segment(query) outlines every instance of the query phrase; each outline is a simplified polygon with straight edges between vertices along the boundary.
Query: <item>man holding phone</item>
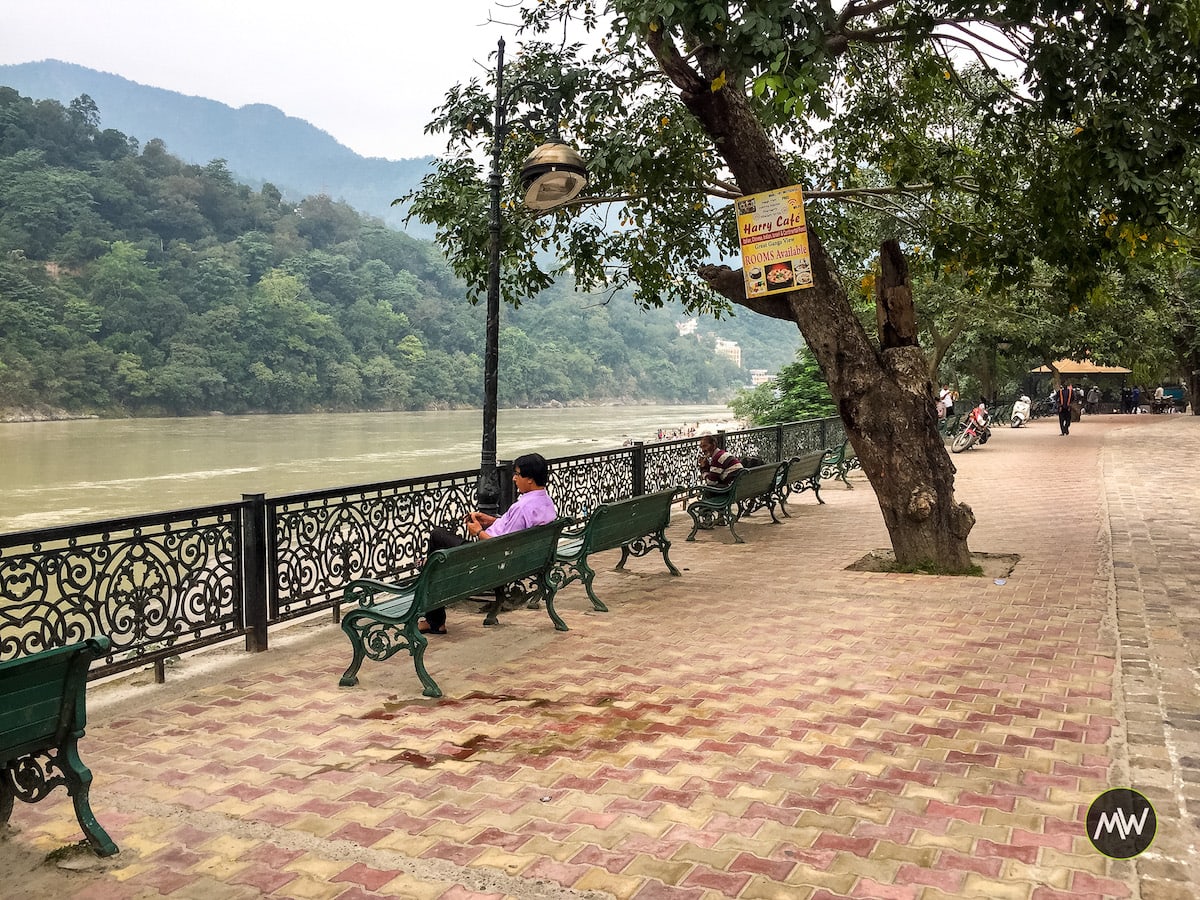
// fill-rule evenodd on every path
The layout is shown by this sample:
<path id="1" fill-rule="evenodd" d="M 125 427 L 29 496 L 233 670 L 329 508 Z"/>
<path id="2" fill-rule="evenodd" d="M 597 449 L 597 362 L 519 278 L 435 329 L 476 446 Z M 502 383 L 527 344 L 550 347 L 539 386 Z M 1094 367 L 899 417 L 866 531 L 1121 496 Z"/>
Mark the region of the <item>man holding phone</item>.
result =
<path id="1" fill-rule="evenodd" d="M 485 540 L 555 521 L 559 517 L 556 507 L 546 490 L 549 474 L 547 461 L 538 453 L 520 456 L 514 462 L 513 481 L 520 497 L 503 515 L 498 517 L 477 511 L 470 512 L 464 518 L 469 538 Z M 430 535 L 428 552 L 460 545 L 466 541 L 458 534 L 443 528 L 434 528 Z M 428 610 L 425 616 L 426 627 L 421 628 L 422 633 L 445 634 L 446 613 L 444 608 Z"/>

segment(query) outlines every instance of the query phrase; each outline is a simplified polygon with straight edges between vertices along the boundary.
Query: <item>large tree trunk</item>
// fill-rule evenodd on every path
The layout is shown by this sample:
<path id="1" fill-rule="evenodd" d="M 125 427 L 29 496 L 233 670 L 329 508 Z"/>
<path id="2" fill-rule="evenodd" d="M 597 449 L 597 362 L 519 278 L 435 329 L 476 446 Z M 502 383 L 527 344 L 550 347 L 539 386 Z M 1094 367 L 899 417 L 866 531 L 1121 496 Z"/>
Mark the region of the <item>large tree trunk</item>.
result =
<path id="1" fill-rule="evenodd" d="M 886 269 L 879 295 L 882 347 L 874 346 L 857 317 L 810 220 L 809 238 L 814 287 L 751 303 L 746 300 L 742 276 L 725 266 L 706 266 L 699 274 L 727 299 L 760 313 L 794 321 L 824 371 L 846 429 L 879 502 L 897 560 L 902 565 L 931 565 L 948 572 L 964 572 L 971 566 L 967 538 L 975 520 L 971 508 L 954 500 L 954 468 L 937 428 L 935 400 L 925 360 L 917 344 L 911 294 L 898 246 L 885 247 Z M 786 187 L 796 182 L 739 89 L 733 86 L 712 91 L 720 60 L 707 61 L 699 51 L 700 74 L 669 45 L 651 33 L 647 41 L 667 76 L 680 88 L 680 97 L 711 137 L 744 194 Z"/>

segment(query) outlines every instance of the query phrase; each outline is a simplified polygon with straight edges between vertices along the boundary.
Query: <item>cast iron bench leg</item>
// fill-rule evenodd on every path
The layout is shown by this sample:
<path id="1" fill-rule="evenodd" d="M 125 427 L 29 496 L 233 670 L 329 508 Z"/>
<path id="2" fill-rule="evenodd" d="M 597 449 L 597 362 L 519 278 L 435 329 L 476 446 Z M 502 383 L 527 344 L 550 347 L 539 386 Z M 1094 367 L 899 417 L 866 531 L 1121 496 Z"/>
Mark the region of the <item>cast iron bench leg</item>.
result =
<path id="1" fill-rule="evenodd" d="M 112 856 L 118 852 L 118 848 L 96 819 L 90 807 L 89 792 L 92 774 L 79 758 L 76 739 L 72 736 L 60 751 L 59 766 L 64 775 L 69 792 L 72 797 L 77 819 L 87 838 L 97 854 L 102 857 Z"/>
<path id="2" fill-rule="evenodd" d="M 8 783 L 9 774 L 8 770 L 0 770 L 0 826 L 5 825 L 10 820 L 14 805 L 14 795 L 12 790 Z"/>
<path id="3" fill-rule="evenodd" d="M 664 535 L 660 535 L 662 547 L 661 548 L 664 561 L 672 575 L 677 577 L 681 576 L 681 572 L 673 563 L 669 558 L 668 553 L 671 543 Z"/>
<path id="4" fill-rule="evenodd" d="M 593 606 L 596 611 L 605 612 L 609 611 L 605 604 L 594 594 L 593 583 L 595 572 L 587 563 L 585 559 L 580 559 L 578 566 L 581 573 L 581 578 L 588 596 Z"/>
<path id="5" fill-rule="evenodd" d="M 555 607 L 554 602 L 557 591 L 557 587 L 553 584 L 543 579 L 540 584 L 544 596 L 546 609 L 554 624 L 556 630 L 561 631 L 569 631 L 568 627 L 565 622 L 558 614 Z"/>
<path id="6" fill-rule="evenodd" d="M 409 635 L 410 641 L 409 651 L 413 659 L 416 672 L 424 687 L 423 695 L 432 698 L 439 698 L 443 696 L 441 690 L 426 670 L 423 659 L 428 640 L 413 627 L 413 634 Z"/>

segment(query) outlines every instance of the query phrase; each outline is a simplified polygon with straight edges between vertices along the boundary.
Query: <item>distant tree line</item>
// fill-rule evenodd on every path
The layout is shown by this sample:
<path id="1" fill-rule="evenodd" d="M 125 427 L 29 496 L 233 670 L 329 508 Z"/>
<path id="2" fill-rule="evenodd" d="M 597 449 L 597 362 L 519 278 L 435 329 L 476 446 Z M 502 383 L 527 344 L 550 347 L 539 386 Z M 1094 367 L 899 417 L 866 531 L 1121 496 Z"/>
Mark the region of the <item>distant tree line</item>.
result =
<path id="1" fill-rule="evenodd" d="M 414 239 L 323 195 L 288 203 L 270 183 L 256 191 L 235 181 L 221 159 L 203 166 L 184 164 L 155 139 L 142 146 L 118 131 L 100 128 L 99 111 L 85 94 L 68 105 L 25 98 L 0 86 L 0 407 L 43 405 L 79 412 L 124 415 L 415 409 L 480 405 L 484 320 L 435 246 Z M 640 311 L 627 296 L 585 297 L 557 284 L 532 301 L 502 314 L 500 395 L 502 406 L 634 399 L 668 403 L 723 400 L 746 378 L 733 364 L 713 354 L 712 341 L 678 336 L 670 310 Z M 798 338 L 794 334 L 772 346 L 773 361 L 792 359 Z M 746 331 L 741 339 L 767 348 L 772 337 Z"/>

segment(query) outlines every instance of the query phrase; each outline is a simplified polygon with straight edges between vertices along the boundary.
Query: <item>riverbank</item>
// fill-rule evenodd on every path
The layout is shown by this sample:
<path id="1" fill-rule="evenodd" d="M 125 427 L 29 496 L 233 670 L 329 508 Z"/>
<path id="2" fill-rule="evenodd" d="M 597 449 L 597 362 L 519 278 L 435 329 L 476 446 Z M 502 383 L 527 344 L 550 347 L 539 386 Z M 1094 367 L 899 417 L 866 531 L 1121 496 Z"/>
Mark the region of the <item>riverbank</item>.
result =
<path id="1" fill-rule="evenodd" d="M 230 413 L 218 410 L 190 415 L 146 415 L 79 413 L 39 404 L 31 406 L 0 407 L 0 424 L 89 420 L 153 420 L 172 419 L 185 420 L 227 416 L 355 415 L 407 412 L 444 412 L 479 411 L 479 407 L 431 405 L 422 410 L 315 410 L 305 413 L 292 413 L 257 411 Z M 595 401 L 579 400 L 560 401 L 552 400 L 536 405 L 525 405 L 502 408 L 528 410 L 555 409 L 630 408 L 659 407 L 665 404 L 647 399 L 623 397 Z"/>
<path id="2" fill-rule="evenodd" d="M 17 407 L 0 409 L 0 423 L 21 423 L 82 420 L 97 419 L 101 417 L 93 414 L 81 414 L 71 413 L 65 410 L 42 406 L 33 407 Z"/>
<path id="3" fill-rule="evenodd" d="M 108 419 L 14 422 L 0 428 L 0 455 L 7 463 L 0 470 L 0 533 L 27 530 L 236 501 L 244 494 L 281 495 L 473 469 L 480 464 L 480 411 L 464 411 L 337 414 L 210 416 L 165 419 Z M 502 409 L 498 418 L 498 452 L 503 460 L 534 450 L 552 458 L 619 448 L 626 439 L 649 442 L 665 424 L 718 422 L 729 416 L 727 406 L 635 406 L 548 409 Z"/>

